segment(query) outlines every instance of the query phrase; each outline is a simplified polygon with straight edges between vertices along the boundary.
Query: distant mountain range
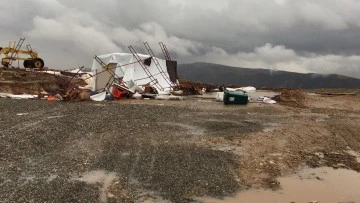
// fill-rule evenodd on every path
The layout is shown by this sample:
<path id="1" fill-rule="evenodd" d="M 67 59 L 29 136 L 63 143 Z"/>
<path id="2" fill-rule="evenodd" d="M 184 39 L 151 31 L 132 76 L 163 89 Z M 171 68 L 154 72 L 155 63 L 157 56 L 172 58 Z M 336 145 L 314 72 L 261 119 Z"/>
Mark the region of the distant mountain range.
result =
<path id="1" fill-rule="evenodd" d="M 274 71 L 266 69 L 254 69 L 235 67 L 231 67 L 222 65 L 206 63 L 194 63 L 190 64 L 178 64 L 178 72 L 180 79 L 186 80 L 197 81 L 210 84 L 219 85 L 229 85 L 250 86 L 254 86 L 260 88 L 301 88 L 305 89 L 322 88 L 360 88 L 360 79 L 334 74 L 329 75 L 313 74 L 315 73 L 306 74 L 282 71 Z"/>

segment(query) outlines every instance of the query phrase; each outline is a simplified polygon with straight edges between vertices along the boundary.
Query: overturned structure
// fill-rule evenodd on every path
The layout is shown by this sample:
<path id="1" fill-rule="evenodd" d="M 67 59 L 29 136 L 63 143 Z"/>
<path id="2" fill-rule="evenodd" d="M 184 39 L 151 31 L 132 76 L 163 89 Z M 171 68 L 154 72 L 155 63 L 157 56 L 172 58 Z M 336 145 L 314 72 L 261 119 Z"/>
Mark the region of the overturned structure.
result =
<path id="1" fill-rule="evenodd" d="M 166 60 L 155 57 L 150 48 L 149 55 L 137 54 L 131 46 L 129 48 L 132 53 L 113 53 L 99 56 L 95 56 L 93 61 L 92 70 L 94 76 L 93 89 L 97 91 L 107 90 L 107 88 L 111 88 L 114 84 L 119 84 L 133 92 L 137 92 L 142 93 L 148 85 L 160 92 L 168 92 L 172 91 L 174 87 L 178 86 L 177 63 L 176 61 Z M 148 47 L 148 44 L 144 45 Z"/>

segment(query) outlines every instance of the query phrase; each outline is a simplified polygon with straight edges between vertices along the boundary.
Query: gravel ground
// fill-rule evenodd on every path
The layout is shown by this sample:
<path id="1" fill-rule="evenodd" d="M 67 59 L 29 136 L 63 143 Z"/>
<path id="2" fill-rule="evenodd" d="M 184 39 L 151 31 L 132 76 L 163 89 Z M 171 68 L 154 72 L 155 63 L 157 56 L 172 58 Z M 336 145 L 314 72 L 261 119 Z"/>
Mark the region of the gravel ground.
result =
<path id="1" fill-rule="evenodd" d="M 206 130 L 202 131 L 192 126 L 193 121 L 188 120 L 189 110 L 184 107 L 122 104 L 116 103 L 64 103 L 60 102 L 50 103 L 46 101 L 0 99 L 0 106 L 2 107 L 0 125 L 1 138 L 0 147 L 1 168 L 0 173 L 0 187 L 1 199 L 5 202 L 96 202 L 101 200 L 99 192 L 103 186 L 102 179 L 96 184 L 87 184 L 75 179 L 85 173 L 93 171 L 103 171 L 108 174 L 114 172 L 119 183 L 120 196 L 106 194 L 106 200 L 113 201 L 125 200 L 129 202 L 135 201 L 148 193 L 155 194 L 169 200 L 177 202 L 187 202 L 194 196 L 210 195 L 219 197 L 232 194 L 241 188 L 232 172 L 237 166 L 236 157 L 231 153 L 212 150 L 204 147 L 197 146 L 191 142 L 205 135 Z M 204 122 L 211 131 L 225 133 L 236 128 L 236 124 L 229 124 L 221 126 L 212 121 Z M 249 131 L 253 130 L 253 124 L 249 124 Z M 184 120 L 184 126 L 177 124 Z"/>
<path id="2" fill-rule="evenodd" d="M 360 171 L 360 166 L 351 155 L 345 153 L 346 148 L 360 152 L 360 129 L 357 124 L 360 120 L 358 108 L 342 109 L 328 109 L 312 103 L 313 109 L 299 109 L 277 105 L 250 104 L 246 106 L 226 106 L 212 101 L 195 99 L 182 101 L 152 101 L 134 100 L 98 103 L 90 102 L 77 103 L 51 102 L 35 100 L 20 100 L 0 99 L 0 202 L 187 202 L 193 202 L 195 197 L 204 196 L 220 198 L 232 195 L 242 190 L 254 187 L 270 188 L 275 189 L 279 187 L 276 178 L 285 174 L 290 173 L 302 164 L 317 167 L 325 165 L 344 167 Z M 321 158 L 314 156 L 321 152 L 326 155 Z M 352 102 L 355 106 L 360 103 Z M 334 130 L 333 125 L 339 126 Z"/>

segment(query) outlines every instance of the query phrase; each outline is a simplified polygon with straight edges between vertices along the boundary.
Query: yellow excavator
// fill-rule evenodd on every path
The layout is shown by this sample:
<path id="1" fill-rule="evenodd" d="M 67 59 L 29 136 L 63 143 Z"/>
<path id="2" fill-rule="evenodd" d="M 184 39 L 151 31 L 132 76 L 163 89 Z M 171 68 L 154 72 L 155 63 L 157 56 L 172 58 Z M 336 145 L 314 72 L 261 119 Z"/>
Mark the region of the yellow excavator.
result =
<path id="1" fill-rule="evenodd" d="M 16 42 L 12 43 L 10 42 L 8 47 L 0 47 L 0 55 L 4 54 L 6 56 L 2 58 L 1 63 L 4 67 L 11 67 L 13 62 L 17 60 L 24 60 L 23 65 L 26 68 L 33 68 L 40 69 L 40 70 L 44 68 L 44 61 L 40 58 L 38 57 L 38 53 L 32 50 L 31 46 L 26 44 L 27 50 L 22 50 L 21 47 L 23 43 L 25 40 L 25 38 L 20 38 L 19 42 L 16 45 Z M 20 57 L 19 57 L 20 53 L 22 55 L 27 55 L 30 56 L 26 58 Z"/>

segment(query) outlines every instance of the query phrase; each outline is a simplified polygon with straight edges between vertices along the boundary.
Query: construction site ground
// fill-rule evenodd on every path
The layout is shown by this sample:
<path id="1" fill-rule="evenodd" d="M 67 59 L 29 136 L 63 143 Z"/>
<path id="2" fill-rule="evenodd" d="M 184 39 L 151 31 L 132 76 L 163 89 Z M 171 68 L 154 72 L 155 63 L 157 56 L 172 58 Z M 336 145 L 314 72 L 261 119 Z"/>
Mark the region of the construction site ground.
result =
<path id="1" fill-rule="evenodd" d="M 251 189 L 281 190 L 281 185 L 277 178 L 292 174 L 302 167 L 323 167 L 344 168 L 360 172 L 360 165 L 356 156 L 360 151 L 360 95 L 324 96 L 297 92 L 302 96 L 287 94 L 294 99 L 279 98 L 279 104 L 273 105 L 254 103 L 244 106 L 226 106 L 213 100 L 188 97 L 183 101 L 133 100 L 125 100 L 109 102 L 50 102 L 43 100 L 22 100 L 0 99 L 0 202 L 194 202 L 200 197 L 224 198 Z"/>

